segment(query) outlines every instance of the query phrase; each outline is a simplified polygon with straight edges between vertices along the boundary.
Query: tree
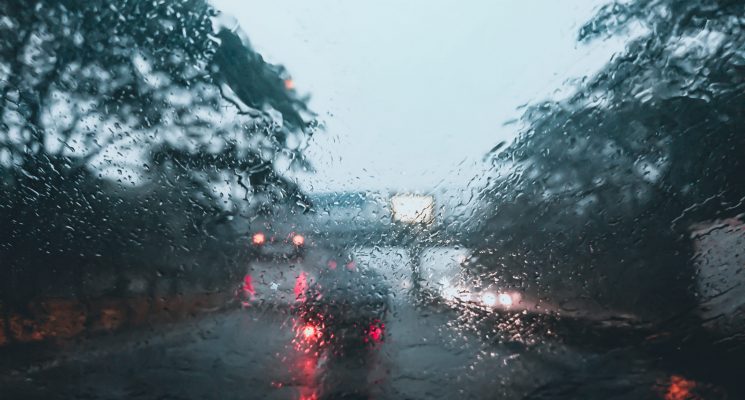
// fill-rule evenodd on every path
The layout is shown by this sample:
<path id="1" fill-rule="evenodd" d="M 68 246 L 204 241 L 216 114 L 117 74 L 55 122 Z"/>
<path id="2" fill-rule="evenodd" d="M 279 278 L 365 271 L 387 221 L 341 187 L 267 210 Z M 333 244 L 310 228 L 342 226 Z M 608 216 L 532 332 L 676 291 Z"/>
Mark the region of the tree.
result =
<path id="1" fill-rule="evenodd" d="M 275 169 L 276 160 L 287 159 L 291 168 L 311 168 L 301 154 L 308 137 L 317 129 L 303 99 L 287 83 L 290 77 L 283 67 L 269 64 L 251 48 L 242 32 L 220 26 L 215 12 L 205 0 L 125 1 L 84 0 L 34 1 L 9 0 L 0 4 L 0 160 L 0 221 L 4 229 L 0 236 L 0 298 L 13 297 L 18 303 L 66 280 L 80 286 L 89 272 L 97 270 L 117 269 L 120 289 L 127 284 L 124 269 L 143 268 L 153 273 L 158 265 L 174 271 L 192 270 L 214 254 L 234 254 L 239 250 L 207 227 L 226 221 L 231 215 L 254 212 L 257 198 L 269 203 L 303 201 L 299 188 Z M 213 265 L 210 271 L 220 270 L 220 265 Z"/>
<path id="2" fill-rule="evenodd" d="M 561 297 L 590 297 L 609 307 L 645 314 L 669 315 L 686 309 L 693 302 L 690 286 L 693 275 L 690 227 L 694 222 L 742 213 L 745 199 L 744 161 L 745 139 L 741 129 L 745 126 L 745 54 L 741 50 L 745 42 L 745 3 L 738 1 L 654 1 L 613 2 L 600 9 L 580 30 L 579 41 L 598 40 L 604 36 L 633 31 L 641 34 L 632 39 L 623 53 L 614 57 L 599 73 L 576 88 L 576 93 L 566 100 L 546 102 L 530 107 L 521 120 L 525 127 L 516 141 L 492 158 L 497 176 L 484 193 L 482 214 L 488 217 L 482 229 L 496 256 L 485 256 L 499 266 L 497 276 L 520 276 L 513 283 L 531 286 L 538 292 Z"/>

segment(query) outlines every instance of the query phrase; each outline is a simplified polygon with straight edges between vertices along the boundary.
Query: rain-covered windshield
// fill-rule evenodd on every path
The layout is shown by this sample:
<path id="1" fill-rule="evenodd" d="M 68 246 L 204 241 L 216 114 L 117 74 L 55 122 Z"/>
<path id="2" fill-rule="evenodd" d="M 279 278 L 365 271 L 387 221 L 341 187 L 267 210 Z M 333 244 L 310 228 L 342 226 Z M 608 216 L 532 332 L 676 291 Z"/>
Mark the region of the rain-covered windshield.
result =
<path id="1" fill-rule="evenodd" d="M 0 399 L 631 399 L 700 400 L 745 398 L 745 123 L 745 1 L 735 0 L 595 0 L 483 2 L 428 1 L 56 0 L 3 0 L 0 4 Z"/>

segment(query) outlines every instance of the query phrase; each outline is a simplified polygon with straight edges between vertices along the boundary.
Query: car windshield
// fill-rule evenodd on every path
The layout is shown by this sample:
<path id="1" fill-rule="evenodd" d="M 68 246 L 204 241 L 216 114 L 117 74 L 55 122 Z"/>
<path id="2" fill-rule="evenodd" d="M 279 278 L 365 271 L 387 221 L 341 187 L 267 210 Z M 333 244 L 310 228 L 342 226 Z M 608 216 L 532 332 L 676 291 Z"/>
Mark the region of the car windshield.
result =
<path id="1" fill-rule="evenodd" d="M 128 0 L 1 0 L 0 5 L 0 399 L 645 399 L 678 400 L 745 399 L 745 119 L 745 0 L 380 1 Z"/>

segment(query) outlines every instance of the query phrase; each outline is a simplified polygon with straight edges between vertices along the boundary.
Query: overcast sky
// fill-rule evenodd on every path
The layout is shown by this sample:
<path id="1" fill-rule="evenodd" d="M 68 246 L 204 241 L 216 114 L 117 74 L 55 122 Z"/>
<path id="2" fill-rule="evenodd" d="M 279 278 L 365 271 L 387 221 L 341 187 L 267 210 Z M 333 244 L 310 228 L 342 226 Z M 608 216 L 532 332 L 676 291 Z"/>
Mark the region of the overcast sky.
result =
<path id="1" fill-rule="evenodd" d="M 426 191 L 436 187 L 463 187 L 474 175 L 483 174 L 482 157 L 498 142 L 515 138 L 517 126 L 502 123 L 520 116 L 519 105 L 557 96 L 566 79 L 586 75 L 600 68 L 623 44 L 608 41 L 588 46 L 576 44 L 577 29 L 603 0 L 522 0 L 506 1 L 396 0 L 356 1 L 334 0 L 212 0 L 217 8 L 234 17 L 250 38 L 254 47 L 271 62 L 286 65 L 298 90 L 312 95 L 311 106 L 328 128 L 314 138 L 307 152 L 318 173 L 300 179 L 302 187 L 312 191 L 382 189 Z"/>

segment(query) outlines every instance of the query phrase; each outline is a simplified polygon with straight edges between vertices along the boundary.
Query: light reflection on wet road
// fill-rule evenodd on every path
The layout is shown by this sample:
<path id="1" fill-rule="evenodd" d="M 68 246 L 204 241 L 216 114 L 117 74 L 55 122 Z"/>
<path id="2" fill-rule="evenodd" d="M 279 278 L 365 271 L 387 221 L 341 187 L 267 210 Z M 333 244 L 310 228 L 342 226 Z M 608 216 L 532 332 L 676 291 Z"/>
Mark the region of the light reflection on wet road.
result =
<path id="1" fill-rule="evenodd" d="M 625 378 L 619 380 L 624 387 L 648 395 L 659 375 L 649 372 L 644 362 L 627 362 L 623 353 L 607 357 L 580 352 L 551 342 L 523 348 L 520 344 L 498 344 L 459 325 L 451 312 L 437 312 L 398 302 L 389 318 L 390 334 L 385 342 L 374 352 L 346 357 L 331 357 L 304 352 L 293 345 L 292 319 L 278 311 L 237 310 L 174 327 L 165 334 L 138 336 L 138 345 L 132 345 L 132 338 L 122 338 L 120 344 L 110 343 L 86 348 L 92 356 L 82 356 L 36 372 L 4 377 L 0 382 L 9 398 L 168 399 L 206 398 L 211 399 L 289 399 L 368 398 L 381 399 L 526 398 L 557 382 L 566 385 L 566 377 L 578 373 L 600 357 L 607 377 L 625 374 Z"/>
<path id="2" fill-rule="evenodd" d="M 386 339 L 373 350 L 340 356 L 308 351 L 296 341 L 297 324 L 287 310 L 249 308 L 204 316 L 199 319 L 137 332 L 96 338 L 70 346 L 55 361 L 28 369 L 0 375 L 0 399 L 297 399 L 308 400 L 331 399 L 576 399 L 661 399 L 693 384 L 669 371 L 662 371 L 649 356 L 629 348 L 605 347 L 574 338 L 565 344 L 562 335 L 544 335 L 547 329 L 533 329 L 529 324 L 541 324 L 541 318 L 471 320 L 468 312 L 432 305 L 419 305 L 400 287 L 385 322 Z M 379 271 L 392 271 L 386 277 L 391 285 L 406 281 L 405 253 L 367 251 L 367 257 Z"/>

